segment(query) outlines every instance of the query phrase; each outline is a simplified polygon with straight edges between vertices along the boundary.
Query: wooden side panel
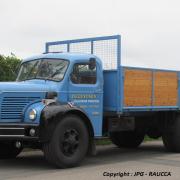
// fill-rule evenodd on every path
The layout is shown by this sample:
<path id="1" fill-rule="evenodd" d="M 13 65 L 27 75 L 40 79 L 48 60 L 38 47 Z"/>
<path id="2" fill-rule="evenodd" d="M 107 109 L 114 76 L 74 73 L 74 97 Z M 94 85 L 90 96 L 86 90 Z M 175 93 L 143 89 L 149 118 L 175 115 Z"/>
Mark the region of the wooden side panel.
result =
<path id="1" fill-rule="evenodd" d="M 152 71 L 148 70 L 130 69 L 126 69 L 125 67 L 124 72 L 125 70 L 124 85 L 124 106 L 151 106 L 152 100 Z"/>
<path id="2" fill-rule="evenodd" d="M 154 74 L 154 101 L 153 105 L 158 106 L 175 106 L 177 105 L 178 97 L 178 77 L 177 72 L 169 72 L 159 71 L 155 71 Z"/>

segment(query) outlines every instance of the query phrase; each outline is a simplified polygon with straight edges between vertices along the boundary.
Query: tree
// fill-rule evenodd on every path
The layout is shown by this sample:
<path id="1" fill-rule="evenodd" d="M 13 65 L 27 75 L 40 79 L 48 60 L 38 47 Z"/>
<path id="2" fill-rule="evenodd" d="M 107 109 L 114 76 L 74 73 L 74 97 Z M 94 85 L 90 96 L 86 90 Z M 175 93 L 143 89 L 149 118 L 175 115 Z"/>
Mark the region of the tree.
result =
<path id="1" fill-rule="evenodd" d="M 8 56 L 6 56 L 0 55 L 0 81 L 14 81 L 16 79 L 18 68 L 20 64 L 21 60 L 14 55 Z"/>

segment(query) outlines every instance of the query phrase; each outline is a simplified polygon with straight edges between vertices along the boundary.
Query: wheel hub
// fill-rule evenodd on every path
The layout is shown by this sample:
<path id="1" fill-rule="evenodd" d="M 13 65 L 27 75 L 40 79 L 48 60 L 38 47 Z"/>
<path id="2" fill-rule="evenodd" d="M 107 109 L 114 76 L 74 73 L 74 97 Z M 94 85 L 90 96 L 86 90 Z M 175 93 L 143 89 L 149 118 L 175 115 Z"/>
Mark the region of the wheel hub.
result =
<path id="1" fill-rule="evenodd" d="M 62 148 L 64 155 L 68 156 L 72 156 L 77 150 L 79 145 L 79 133 L 74 129 L 69 129 L 65 131 L 64 134 L 63 140 L 62 143 Z"/>

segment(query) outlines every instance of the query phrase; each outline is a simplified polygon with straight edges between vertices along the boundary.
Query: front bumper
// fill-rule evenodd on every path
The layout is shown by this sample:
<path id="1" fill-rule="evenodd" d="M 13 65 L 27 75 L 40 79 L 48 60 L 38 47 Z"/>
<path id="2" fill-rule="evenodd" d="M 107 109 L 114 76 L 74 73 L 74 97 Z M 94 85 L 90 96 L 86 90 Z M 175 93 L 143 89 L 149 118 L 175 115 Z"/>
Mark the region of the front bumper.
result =
<path id="1" fill-rule="evenodd" d="M 39 125 L 33 124 L 16 123 L 0 123 L 0 140 L 24 140 L 24 141 L 28 140 L 32 141 L 33 140 L 37 141 L 39 138 Z M 36 130 L 33 132 L 35 132 L 33 136 L 32 135 L 29 131 L 33 129 Z"/>

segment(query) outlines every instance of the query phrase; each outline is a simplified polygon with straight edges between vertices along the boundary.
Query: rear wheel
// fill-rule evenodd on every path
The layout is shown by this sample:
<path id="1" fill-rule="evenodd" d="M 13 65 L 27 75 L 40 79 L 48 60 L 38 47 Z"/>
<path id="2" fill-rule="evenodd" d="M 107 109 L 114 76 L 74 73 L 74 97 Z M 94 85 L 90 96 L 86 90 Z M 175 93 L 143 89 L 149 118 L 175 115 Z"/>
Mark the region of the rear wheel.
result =
<path id="1" fill-rule="evenodd" d="M 54 132 L 50 142 L 46 143 L 43 148 L 45 157 L 50 163 L 58 167 L 62 168 L 73 167 L 79 164 L 85 156 L 88 150 L 89 140 L 89 136 L 88 131 L 83 121 L 77 116 L 73 115 L 69 115 L 65 117 L 57 124 L 57 125 Z"/>
<path id="2" fill-rule="evenodd" d="M 0 159 L 4 159 L 15 158 L 22 150 L 22 148 L 18 148 L 15 146 L 15 142 L 0 142 Z"/>
<path id="3" fill-rule="evenodd" d="M 168 121 L 168 123 L 163 133 L 162 137 L 164 145 L 168 151 L 173 152 L 180 152 L 180 114 L 176 114 L 178 115 L 173 119 L 171 120 L 173 121 Z"/>
<path id="4" fill-rule="evenodd" d="M 110 138 L 112 142 L 116 145 L 121 148 L 121 147 L 130 148 L 135 148 L 139 146 L 142 142 L 144 138 L 144 133 L 142 133 L 134 131 L 123 131 L 119 132 L 111 132 L 110 134 Z"/>

